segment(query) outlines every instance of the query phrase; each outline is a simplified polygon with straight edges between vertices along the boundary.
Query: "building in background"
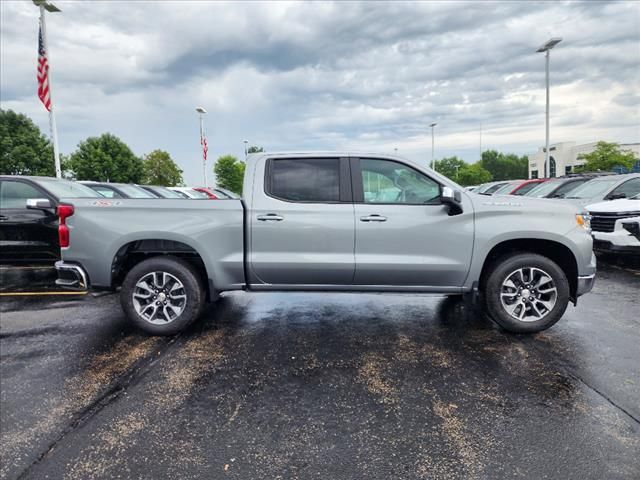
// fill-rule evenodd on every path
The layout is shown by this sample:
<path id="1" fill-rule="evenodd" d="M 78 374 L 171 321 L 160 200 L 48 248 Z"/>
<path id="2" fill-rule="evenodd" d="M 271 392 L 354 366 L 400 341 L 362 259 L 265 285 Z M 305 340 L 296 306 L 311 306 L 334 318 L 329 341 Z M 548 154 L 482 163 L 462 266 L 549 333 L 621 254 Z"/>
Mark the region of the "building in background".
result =
<path id="1" fill-rule="evenodd" d="M 550 145 L 549 152 L 550 167 L 549 172 L 549 177 L 558 177 L 573 172 L 574 167 L 585 164 L 585 161 L 578 159 L 579 155 L 590 153 L 596 149 L 597 142 L 578 145 L 574 142 L 562 142 Z M 540 147 L 537 152 L 528 156 L 529 162 L 529 178 L 538 178 L 544 176 L 545 168 L 545 151 L 544 147 Z M 620 149 L 634 152 L 640 158 L 640 143 L 631 143 L 629 144 L 619 144 Z"/>

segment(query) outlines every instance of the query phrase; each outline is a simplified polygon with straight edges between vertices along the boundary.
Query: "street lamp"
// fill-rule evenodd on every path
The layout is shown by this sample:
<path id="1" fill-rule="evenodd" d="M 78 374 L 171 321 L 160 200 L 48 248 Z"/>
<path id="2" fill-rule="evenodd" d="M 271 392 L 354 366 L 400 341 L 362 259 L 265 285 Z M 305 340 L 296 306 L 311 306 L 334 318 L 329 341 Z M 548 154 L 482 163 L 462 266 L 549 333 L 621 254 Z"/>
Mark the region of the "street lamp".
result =
<path id="1" fill-rule="evenodd" d="M 245 139 L 244 141 L 243 139 L 244 147 L 245 161 L 246 161 L 248 154 L 248 145 L 249 141 Z"/>
<path id="2" fill-rule="evenodd" d="M 50 127 L 53 144 L 55 169 L 57 179 L 62 177 L 56 122 L 52 94 L 50 59 L 48 49 L 48 41 L 45 17 L 45 10 L 51 13 L 62 12 L 59 8 L 53 4 L 45 0 L 32 0 L 34 5 L 40 8 L 40 15 L 41 39 L 42 45 L 39 46 L 44 52 L 47 59 L 47 64 L 46 81 L 48 89 L 48 95 L 50 104 L 47 108 L 49 112 Z"/>
<path id="3" fill-rule="evenodd" d="M 431 128 L 432 143 L 431 160 L 431 166 L 434 171 L 435 169 L 435 165 L 434 146 L 434 128 L 437 124 L 438 123 L 434 122 L 429 125 Z"/>
<path id="4" fill-rule="evenodd" d="M 200 140 L 202 148 L 203 156 L 203 170 L 204 184 L 208 189 L 208 179 L 206 166 L 207 158 L 208 147 L 204 128 L 203 117 L 207 112 L 203 107 L 197 107 L 196 110 L 199 114 L 200 134 Z"/>
<path id="5" fill-rule="evenodd" d="M 545 178 L 549 178 L 549 171 L 550 167 L 549 160 L 549 105 L 550 101 L 549 72 L 549 64 L 550 50 L 554 48 L 557 44 L 561 42 L 563 38 L 557 37 L 553 37 L 535 51 L 538 53 L 545 53 L 546 67 L 546 129 L 545 152 L 545 161 L 544 174 Z"/>

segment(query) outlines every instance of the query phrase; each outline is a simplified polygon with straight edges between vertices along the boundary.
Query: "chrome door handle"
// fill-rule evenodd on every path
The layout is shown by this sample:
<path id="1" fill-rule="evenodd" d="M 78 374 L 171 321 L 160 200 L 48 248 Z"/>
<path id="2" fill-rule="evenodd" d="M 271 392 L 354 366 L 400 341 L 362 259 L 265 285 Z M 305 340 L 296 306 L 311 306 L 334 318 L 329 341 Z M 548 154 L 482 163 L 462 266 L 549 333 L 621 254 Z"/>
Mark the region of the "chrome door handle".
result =
<path id="1" fill-rule="evenodd" d="M 375 214 L 372 215 L 360 217 L 361 222 L 384 222 L 388 219 L 387 218 L 383 216 Z"/>
<path id="2" fill-rule="evenodd" d="M 281 221 L 285 218 L 281 216 L 276 214 L 271 213 L 269 214 L 263 215 L 259 215 L 257 216 L 257 220 L 262 221 Z"/>

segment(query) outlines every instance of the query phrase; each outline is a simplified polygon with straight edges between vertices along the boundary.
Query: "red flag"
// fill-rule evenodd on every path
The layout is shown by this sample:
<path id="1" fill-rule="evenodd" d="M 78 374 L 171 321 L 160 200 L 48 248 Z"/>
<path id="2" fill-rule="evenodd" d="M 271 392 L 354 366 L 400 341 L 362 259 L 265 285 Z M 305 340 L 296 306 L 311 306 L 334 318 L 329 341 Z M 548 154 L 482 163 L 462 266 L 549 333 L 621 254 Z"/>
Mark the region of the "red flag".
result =
<path id="1" fill-rule="evenodd" d="M 206 137 L 202 134 L 201 137 L 201 144 L 203 148 L 203 160 L 205 161 L 207 160 L 208 146 Z"/>
<path id="2" fill-rule="evenodd" d="M 44 45 L 41 25 L 39 31 L 38 58 L 37 72 L 38 88 L 38 96 L 47 110 L 51 111 L 51 104 L 49 88 L 49 82 L 48 75 L 49 67 L 46 52 Z"/>

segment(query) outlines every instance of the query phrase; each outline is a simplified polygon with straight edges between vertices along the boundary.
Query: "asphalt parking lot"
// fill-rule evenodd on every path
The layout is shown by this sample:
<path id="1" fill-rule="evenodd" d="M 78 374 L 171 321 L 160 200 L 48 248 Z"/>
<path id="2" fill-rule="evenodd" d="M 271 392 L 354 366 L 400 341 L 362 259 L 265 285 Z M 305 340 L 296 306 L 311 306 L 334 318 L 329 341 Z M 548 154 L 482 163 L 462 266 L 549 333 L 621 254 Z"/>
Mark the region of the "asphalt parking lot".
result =
<path id="1" fill-rule="evenodd" d="M 507 335 L 471 312 L 456 298 L 414 295 L 271 293 L 226 295 L 191 329 L 173 338 L 151 338 L 129 328 L 115 296 L 40 294 L 53 275 L 49 269 L 1 270 L 0 325 L 1 478 L 237 478 L 316 478 L 329 479 L 380 478 L 521 478 L 640 479 L 640 267 L 601 264 L 596 287 L 551 330 L 532 336 Z"/>

